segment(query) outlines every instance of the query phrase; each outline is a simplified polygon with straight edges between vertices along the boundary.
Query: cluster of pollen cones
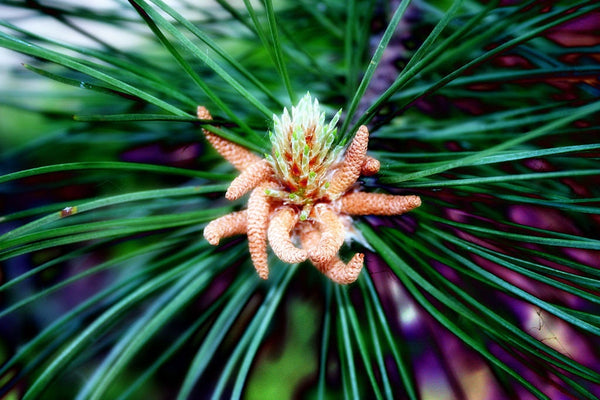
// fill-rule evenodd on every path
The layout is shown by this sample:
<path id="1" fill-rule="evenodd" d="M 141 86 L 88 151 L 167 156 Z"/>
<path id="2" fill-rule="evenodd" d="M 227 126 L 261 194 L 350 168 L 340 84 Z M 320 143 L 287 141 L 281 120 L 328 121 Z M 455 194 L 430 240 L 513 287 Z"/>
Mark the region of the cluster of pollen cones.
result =
<path id="1" fill-rule="evenodd" d="M 217 245 L 222 238 L 240 234 L 247 234 L 251 259 L 260 277 L 267 280 L 269 273 L 267 251 L 267 242 L 278 258 L 287 263 L 297 263 L 309 260 L 324 274 L 333 281 L 340 284 L 347 284 L 356 281 L 363 266 L 364 254 L 356 253 L 347 264 L 339 258 L 338 253 L 347 236 L 352 235 L 353 228 L 351 216 L 366 215 L 398 215 L 409 211 L 421 205 L 421 199 L 415 195 L 403 196 L 357 191 L 357 180 L 362 175 L 373 175 L 379 171 L 379 161 L 366 155 L 369 136 L 367 126 L 361 126 L 352 141 L 343 154 L 324 171 L 315 161 L 326 159 L 322 152 L 331 150 L 319 148 L 320 155 L 310 151 L 318 146 L 312 143 L 322 127 L 323 118 L 318 111 L 318 102 L 307 95 L 292 112 L 292 118 L 288 117 L 288 126 L 279 126 L 275 133 L 278 147 L 273 152 L 278 156 L 284 155 L 283 162 L 276 166 L 274 159 L 262 159 L 245 148 L 203 129 L 207 139 L 218 152 L 241 173 L 232 181 L 226 193 L 227 200 L 235 200 L 250 192 L 246 209 L 225 215 L 210 222 L 204 230 L 204 237 L 213 245 Z M 299 147 L 292 140 L 298 140 L 298 131 L 302 133 L 311 132 L 310 138 L 303 137 L 302 155 L 285 154 Z M 202 120 L 212 120 L 211 113 L 204 107 L 198 106 L 197 117 Z M 312 112 L 321 118 L 302 118 L 296 114 L 310 107 Z M 316 177 L 311 168 L 318 169 L 323 178 L 298 180 L 297 176 Z M 322 185 L 315 189 L 311 184 Z"/>

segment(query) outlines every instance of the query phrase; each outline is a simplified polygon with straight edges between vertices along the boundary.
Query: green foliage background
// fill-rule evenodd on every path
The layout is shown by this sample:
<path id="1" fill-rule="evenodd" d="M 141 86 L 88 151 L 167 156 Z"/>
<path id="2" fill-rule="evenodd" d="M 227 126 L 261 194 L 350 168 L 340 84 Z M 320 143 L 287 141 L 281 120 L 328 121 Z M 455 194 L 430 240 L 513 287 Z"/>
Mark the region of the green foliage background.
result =
<path id="1" fill-rule="evenodd" d="M 1 198 L 0 374 L 1 394 L 13 398 L 292 398 L 522 399 L 597 398 L 600 394 L 599 315 L 600 260 L 599 73 L 599 3 L 586 1 L 281 1 L 205 2 L 147 0 L 115 1 L 96 8 L 66 1 L 1 1 L 0 42 L 21 65 L 8 67 L 0 90 Z M 424 205 L 408 215 L 391 218 L 365 217 L 355 222 L 372 249 L 354 243 L 347 250 L 367 251 L 367 266 L 356 283 L 347 287 L 334 285 L 307 264 L 288 266 L 272 257 L 270 280 L 261 282 L 250 263 L 245 238 L 234 238 L 215 249 L 202 238 L 202 228 L 213 218 L 244 206 L 244 202 L 225 202 L 223 193 L 235 172 L 206 144 L 194 112 L 198 103 L 207 106 L 217 118 L 205 128 L 261 154 L 269 151 L 267 136 L 273 114 L 292 104 L 309 89 L 330 114 L 343 107 L 340 141 L 349 139 L 360 124 L 368 124 L 372 133 L 369 153 L 383 161 L 380 175 L 362 181 L 366 191 L 420 194 Z M 69 30 L 66 37 L 55 36 L 57 25 Z"/>

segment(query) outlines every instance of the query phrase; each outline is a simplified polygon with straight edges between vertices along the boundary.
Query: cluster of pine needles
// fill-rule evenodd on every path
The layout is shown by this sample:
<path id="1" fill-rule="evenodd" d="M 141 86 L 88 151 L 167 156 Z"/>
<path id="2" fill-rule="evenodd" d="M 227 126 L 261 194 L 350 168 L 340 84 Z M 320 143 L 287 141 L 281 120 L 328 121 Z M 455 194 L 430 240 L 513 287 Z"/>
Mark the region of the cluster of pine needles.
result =
<path id="1" fill-rule="evenodd" d="M 0 51 L 15 63 L 2 63 L 0 94 L 0 397 L 35 399 L 295 398 L 458 399 L 597 399 L 600 395 L 600 49 L 600 3 L 587 1 L 366 0 L 226 1 L 113 0 L 92 5 L 64 0 L 2 0 L 0 8 Z M 259 280 L 250 261 L 245 237 L 230 238 L 214 248 L 202 238 L 203 227 L 214 218 L 241 209 L 245 201 L 227 202 L 222 195 L 236 173 L 203 139 L 203 128 L 262 155 L 269 152 L 268 135 L 273 119 L 308 91 L 319 100 L 330 118 L 341 108 L 339 142 L 349 142 L 361 123 L 370 127 L 369 153 L 382 162 L 379 174 L 360 180 L 365 191 L 421 196 L 422 207 L 399 217 L 361 217 L 354 221 L 369 247 L 356 242 L 343 247 L 342 259 L 358 251 L 366 253 L 365 268 L 356 283 L 346 286 L 331 283 L 308 263 L 289 266 L 272 257 L 270 280 Z M 215 116 L 213 124 L 200 123 L 194 113 L 201 103 Z"/>

